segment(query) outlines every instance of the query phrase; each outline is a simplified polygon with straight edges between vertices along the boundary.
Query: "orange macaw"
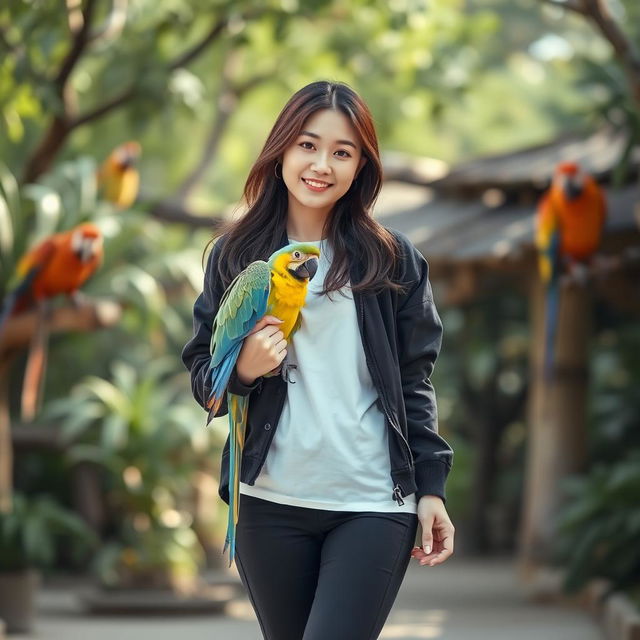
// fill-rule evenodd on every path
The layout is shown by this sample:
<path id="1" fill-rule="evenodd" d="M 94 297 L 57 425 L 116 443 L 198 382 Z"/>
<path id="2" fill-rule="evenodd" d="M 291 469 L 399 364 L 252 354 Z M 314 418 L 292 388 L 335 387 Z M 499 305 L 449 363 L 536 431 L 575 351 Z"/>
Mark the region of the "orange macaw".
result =
<path id="1" fill-rule="evenodd" d="M 559 303 L 559 279 L 562 268 L 566 266 L 584 282 L 584 263 L 590 262 L 600 244 L 607 211 L 604 193 L 593 177 L 582 171 L 578 164 L 568 162 L 557 165 L 550 187 L 541 198 L 536 213 L 535 244 L 538 250 L 538 268 L 540 276 L 547 288 L 546 326 L 544 366 L 545 377 L 549 378 L 551 374 Z"/>
<path id="2" fill-rule="evenodd" d="M 23 387 L 22 418 L 31 419 L 35 413 L 46 363 L 46 345 L 48 334 L 46 319 L 48 315 L 48 300 L 59 294 L 65 294 L 71 297 L 75 304 L 79 304 L 79 289 L 103 262 L 103 236 L 98 227 L 87 221 L 70 230 L 51 235 L 29 250 L 19 261 L 0 310 L 0 336 L 7 318 L 38 304 L 38 326 L 30 346 Z"/>
<path id="3" fill-rule="evenodd" d="M 135 165 L 141 153 L 141 145 L 135 141 L 129 141 L 118 146 L 111 152 L 97 172 L 98 185 L 103 194 L 104 198 L 116 205 L 120 209 L 125 209 L 132 205 L 138 195 L 139 185 L 139 173 Z"/>

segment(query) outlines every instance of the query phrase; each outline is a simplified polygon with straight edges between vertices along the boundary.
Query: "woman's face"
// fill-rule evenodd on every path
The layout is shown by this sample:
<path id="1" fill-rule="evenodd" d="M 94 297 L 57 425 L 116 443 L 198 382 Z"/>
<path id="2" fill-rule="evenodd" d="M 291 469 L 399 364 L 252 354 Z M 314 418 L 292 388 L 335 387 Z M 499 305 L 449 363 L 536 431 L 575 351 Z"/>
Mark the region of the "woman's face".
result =
<path id="1" fill-rule="evenodd" d="M 349 189 L 359 170 L 366 161 L 358 135 L 347 118 L 342 112 L 329 109 L 322 109 L 310 116 L 305 123 L 302 131 L 293 144 L 284 152 L 282 162 L 282 176 L 289 192 L 289 209 L 294 208 L 301 212 L 307 209 L 314 209 L 316 213 L 329 213 L 333 206 Z"/>

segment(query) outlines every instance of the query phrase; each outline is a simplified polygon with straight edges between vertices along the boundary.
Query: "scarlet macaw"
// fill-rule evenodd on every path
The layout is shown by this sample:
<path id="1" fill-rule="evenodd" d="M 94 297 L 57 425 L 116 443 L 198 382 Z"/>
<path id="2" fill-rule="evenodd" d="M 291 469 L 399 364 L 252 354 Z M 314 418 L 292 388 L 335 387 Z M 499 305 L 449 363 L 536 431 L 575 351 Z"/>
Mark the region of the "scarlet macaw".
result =
<path id="1" fill-rule="evenodd" d="M 563 267 L 567 266 L 571 272 L 580 275 L 585 262 L 589 262 L 599 246 L 606 215 L 606 203 L 603 191 L 593 177 L 582 171 L 577 163 L 561 163 L 556 168 L 551 186 L 540 200 L 536 214 L 535 244 L 538 250 L 538 267 L 540 276 L 547 289 L 544 365 L 544 374 L 547 379 L 551 376 L 559 307 L 559 279 Z"/>
<path id="2" fill-rule="evenodd" d="M 230 435 L 229 502 L 228 529 L 222 554 L 230 544 L 229 567 L 232 563 L 235 555 L 235 528 L 238 520 L 240 469 L 246 426 L 249 397 L 229 393 L 226 388 L 244 340 L 252 331 L 260 319 L 266 315 L 273 315 L 284 321 L 278 327 L 283 332 L 285 341 L 290 339 L 300 326 L 302 317 L 300 312 L 305 302 L 308 283 L 316 273 L 320 251 L 315 245 L 303 243 L 292 243 L 273 253 L 267 261 L 254 261 L 235 277 L 223 295 L 213 325 L 210 346 L 211 357 L 209 370 L 212 382 L 212 390 L 206 406 L 217 411 L 223 399 L 223 394 L 227 392 Z M 296 366 L 282 364 L 282 375 L 287 380 L 288 369 Z M 278 374 L 270 371 L 267 376 Z"/>
<path id="3" fill-rule="evenodd" d="M 38 303 L 38 326 L 31 343 L 26 367 L 22 398 L 22 414 L 24 419 L 31 419 L 34 415 L 46 363 L 46 344 L 48 333 L 45 320 L 48 312 L 46 301 L 59 294 L 65 294 L 71 297 L 77 306 L 79 299 L 79 289 L 101 264 L 103 256 L 103 235 L 94 223 L 85 222 L 69 230 L 51 235 L 26 252 L 19 261 L 0 310 L 0 335 L 8 318 Z"/>
<path id="4" fill-rule="evenodd" d="M 97 173 L 98 186 L 102 191 L 104 198 L 116 205 L 120 209 L 128 208 L 136 199 L 139 188 L 139 172 L 135 165 L 140 155 L 141 147 L 137 141 L 130 141 L 120 145 L 113 150 L 105 160 Z"/>

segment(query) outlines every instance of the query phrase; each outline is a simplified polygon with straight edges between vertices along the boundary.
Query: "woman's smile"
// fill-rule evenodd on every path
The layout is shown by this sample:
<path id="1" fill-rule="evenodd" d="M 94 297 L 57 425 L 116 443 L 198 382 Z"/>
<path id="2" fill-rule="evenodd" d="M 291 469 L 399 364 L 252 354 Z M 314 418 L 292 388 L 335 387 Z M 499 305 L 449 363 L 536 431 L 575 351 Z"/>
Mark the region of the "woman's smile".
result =
<path id="1" fill-rule="evenodd" d="M 308 189 L 315 192 L 322 192 L 327 190 L 332 185 L 329 183 L 312 179 L 301 178 L 301 179 Z"/>

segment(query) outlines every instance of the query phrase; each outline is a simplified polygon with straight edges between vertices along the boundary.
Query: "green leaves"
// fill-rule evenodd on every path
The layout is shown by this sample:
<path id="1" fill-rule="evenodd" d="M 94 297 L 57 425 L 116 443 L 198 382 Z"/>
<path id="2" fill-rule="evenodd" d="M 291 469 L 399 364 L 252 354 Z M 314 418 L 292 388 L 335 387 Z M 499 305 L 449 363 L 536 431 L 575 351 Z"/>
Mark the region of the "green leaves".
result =
<path id="1" fill-rule="evenodd" d="M 213 437 L 205 427 L 201 410 L 184 391 L 177 374 L 175 357 L 166 356 L 146 361 L 116 359 L 112 364 L 109 380 L 93 375 L 87 376 L 74 386 L 69 396 L 48 404 L 45 418 L 59 422 L 65 441 L 69 444 L 68 455 L 72 462 L 88 461 L 101 465 L 106 472 L 107 503 L 117 524 L 116 540 L 101 550 L 93 567 L 106 584 L 120 581 L 122 569 L 141 572 L 153 567 L 169 568 L 174 574 L 182 572 L 193 575 L 202 560 L 202 550 L 190 525 L 192 520 L 177 509 L 191 494 L 195 474 L 212 449 Z"/>
<path id="2" fill-rule="evenodd" d="M 608 578 L 614 583 L 614 588 L 625 587 L 634 583 L 640 571 L 640 501 L 640 451 L 631 451 L 624 459 L 612 464 L 598 464 L 585 476 L 572 478 L 565 484 L 567 507 L 558 520 L 559 539 L 556 559 L 567 565 L 566 589 L 573 591 L 579 589 L 589 578 L 596 576 Z"/>
<path id="3" fill-rule="evenodd" d="M 0 514 L 0 570 L 16 570 L 28 567 L 49 568 L 55 560 L 56 540 L 62 536 L 71 537 L 75 556 L 81 557 L 97 545 L 98 541 L 93 531 L 75 514 L 60 506 L 50 496 L 27 497 L 16 493 L 13 498 L 13 511 L 8 514 Z"/>

